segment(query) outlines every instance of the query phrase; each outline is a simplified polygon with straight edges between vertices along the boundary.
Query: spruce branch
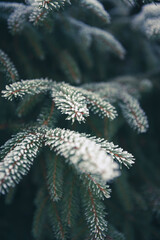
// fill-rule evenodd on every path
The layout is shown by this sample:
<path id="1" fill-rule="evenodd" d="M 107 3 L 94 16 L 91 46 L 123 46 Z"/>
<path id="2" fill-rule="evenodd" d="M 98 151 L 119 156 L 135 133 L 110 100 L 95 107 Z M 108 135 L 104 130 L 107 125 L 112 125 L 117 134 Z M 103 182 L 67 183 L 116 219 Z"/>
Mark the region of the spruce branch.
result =
<path id="1" fill-rule="evenodd" d="M 44 8 L 48 10 L 60 10 L 58 9 L 62 7 L 66 4 L 65 3 L 71 4 L 70 0 L 34 0 L 34 3 L 38 5 L 40 8 Z"/>
<path id="2" fill-rule="evenodd" d="M 80 6 L 84 7 L 85 9 L 90 11 L 97 16 L 105 23 L 110 23 L 110 17 L 109 13 L 105 10 L 102 4 L 103 3 L 98 2 L 100 1 L 94 0 L 80 0 Z"/>
<path id="3" fill-rule="evenodd" d="M 14 82 L 18 80 L 19 78 L 18 73 L 14 65 L 11 61 L 7 54 L 3 51 L 0 48 L 0 71 L 5 72 L 6 76 L 6 78 L 7 78 L 9 82 Z"/>
<path id="4" fill-rule="evenodd" d="M 2 91 L 3 97 L 7 98 L 7 99 L 12 101 L 13 99 L 14 98 L 21 97 L 21 98 L 25 96 L 23 95 L 30 94 L 28 95 L 33 95 L 46 92 L 46 91 L 50 90 L 50 88 L 52 81 L 51 81 L 46 78 L 47 79 L 42 79 L 26 80 L 22 80 L 19 82 L 14 83 L 9 85 L 6 85 L 6 90 L 4 90 Z"/>
<path id="5" fill-rule="evenodd" d="M 123 115 L 130 126 L 139 133 L 143 133 L 147 131 L 148 127 L 148 121 L 146 115 L 140 105 L 137 99 L 129 94 L 126 90 L 126 88 L 121 84 L 117 82 L 112 81 L 107 83 L 103 83 L 95 84 L 93 87 L 93 84 L 87 84 L 83 86 L 85 88 L 98 94 L 105 100 L 113 102 L 118 102 L 118 104 L 122 110 Z"/>
<path id="6" fill-rule="evenodd" d="M 22 3 L 12 2 L 2 2 L 4 1 L 0 2 L 0 8 L 2 12 L 7 13 L 12 13 L 15 9 L 23 7 L 24 7 L 26 6 Z"/>
<path id="7" fill-rule="evenodd" d="M 120 147 L 112 142 L 107 142 L 109 141 L 102 138 L 97 138 L 94 136 L 83 134 L 80 135 L 85 136 L 86 136 L 93 141 L 95 141 L 96 144 L 100 145 L 101 148 L 104 149 L 107 154 L 111 155 L 112 158 L 121 164 L 124 164 L 127 168 L 131 167 L 135 160 L 134 156 L 130 153 L 129 153 L 125 150 L 124 150 Z"/>
<path id="8" fill-rule="evenodd" d="M 46 53 L 45 54 L 44 48 L 42 43 L 40 34 L 37 29 L 32 26 L 29 24 L 27 24 L 23 34 L 24 34 L 25 37 L 31 50 L 35 56 L 37 58 L 42 61 L 46 58 L 45 57 Z"/>
<path id="9" fill-rule="evenodd" d="M 122 110 L 124 116 L 129 124 L 136 130 L 140 133 L 146 131 L 148 127 L 148 123 L 147 118 L 144 112 L 141 108 L 137 100 L 126 92 L 126 90 L 118 84 L 110 83 L 99 85 L 104 87 L 101 92 L 101 88 L 98 88 L 98 94 L 87 91 L 81 88 L 76 88 L 64 83 L 60 84 L 55 83 L 46 79 L 38 79 L 36 80 L 28 80 L 14 83 L 6 86 L 6 90 L 2 91 L 3 96 L 11 100 L 15 97 L 21 97 L 27 94 L 33 95 L 48 91 L 52 88 L 51 94 L 54 102 L 58 109 L 60 109 L 62 113 L 68 115 L 67 120 L 72 120 L 72 124 L 76 119 L 80 122 L 85 120 L 85 119 L 89 114 L 88 109 L 86 104 L 88 103 L 88 107 L 94 112 L 99 114 L 100 116 L 104 117 L 106 116 L 114 120 L 117 114 L 115 109 L 108 101 L 104 100 L 99 97 L 100 95 L 107 99 L 116 100 L 120 100 L 119 104 Z M 88 88 L 90 86 L 84 86 Z"/>
<path id="10" fill-rule="evenodd" d="M 160 3 L 155 4 L 153 3 L 145 5 L 144 5 L 140 13 L 138 13 L 134 18 L 133 17 L 132 24 L 134 28 L 139 30 L 143 32 L 148 38 L 159 39 L 160 31 L 160 26 L 159 22 L 160 18 Z"/>
<path id="11" fill-rule="evenodd" d="M 59 63 L 62 70 L 68 79 L 70 83 L 77 84 L 81 83 L 81 78 L 82 78 L 80 70 L 78 65 L 76 61 L 70 53 L 66 50 L 65 51 L 61 51 L 59 55 L 60 55 L 59 58 Z"/>
<path id="12" fill-rule="evenodd" d="M 117 176 L 119 174 L 117 170 L 118 170 L 117 165 L 112 159 L 109 155 L 108 156 L 102 148 L 93 141 L 85 137 L 80 134 L 73 131 L 57 128 L 53 129 L 55 130 L 50 129 L 46 129 L 45 140 L 45 145 L 50 147 L 50 148 L 56 150 L 57 154 L 63 156 L 69 163 L 74 165 L 78 171 L 83 173 L 84 172 L 91 173 L 100 176 L 104 181 L 108 181 L 112 179 Z"/>
<path id="13" fill-rule="evenodd" d="M 138 133 L 145 133 L 147 130 L 149 126 L 148 121 L 146 115 L 140 106 L 137 100 L 128 94 L 124 93 L 125 94 L 121 94 L 121 98 L 123 102 L 119 104 L 122 110 L 123 115 L 128 123 L 133 129 L 137 130 Z"/>
<path id="14" fill-rule="evenodd" d="M 63 114 L 67 114 L 69 116 L 65 119 L 70 120 L 72 120 L 72 124 L 75 120 L 75 119 L 79 121 L 80 122 L 85 120 L 84 116 L 85 117 L 87 117 L 89 114 L 86 103 L 85 98 L 76 88 L 64 83 L 60 83 L 62 84 L 55 84 L 53 89 L 52 87 L 52 97 L 54 102 L 58 109 L 60 109 Z"/>
<path id="15" fill-rule="evenodd" d="M 85 117 L 89 116 L 88 108 L 92 110 L 94 113 L 98 113 L 102 117 L 107 117 L 113 120 L 117 115 L 117 113 L 115 109 L 109 102 L 105 101 L 99 97 L 96 93 L 91 93 L 81 88 L 77 88 L 64 83 L 59 84 L 47 79 L 37 79 L 33 80 L 27 80 L 8 85 L 5 90 L 2 91 L 3 97 L 7 98 L 12 101 L 14 97 L 22 97 L 26 94 L 33 95 L 43 93 L 47 91 L 51 91 L 51 95 L 56 107 L 60 110 L 62 114 L 68 114 L 67 120 L 72 120 L 72 124 L 76 120 L 80 121 L 85 121 Z"/>
<path id="16" fill-rule="evenodd" d="M 96 142 L 96 143 L 100 144 L 101 148 L 105 150 L 106 152 L 107 153 L 111 155 L 113 159 L 117 160 L 120 164 L 124 164 L 127 168 L 131 167 L 135 160 L 133 155 L 132 154 L 127 152 L 128 151 L 125 151 L 117 145 L 113 145 L 115 144 L 112 142 L 108 142 L 107 140 L 100 138 L 94 138 Z"/>
<path id="17" fill-rule="evenodd" d="M 79 38 L 79 44 L 82 45 L 86 44 L 85 45 L 86 48 L 90 47 L 91 43 L 94 42 L 95 42 L 97 47 L 104 51 L 108 50 L 112 52 L 118 56 L 119 58 L 123 59 L 125 56 L 126 51 L 119 41 L 110 33 L 104 30 L 100 29 L 96 27 L 92 27 L 86 24 L 71 17 L 66 17 L 63 21 L 68 23 L 64 25 L 64 31 L 67 35 L 69 33 L 74 39 L 77 34 L 78 34 Z M 68 28 L 65 29 L 65 26 L 66 27 Z M 77 37 L 76 40 L 77 42 Z M 86 39 L 85 41 L 83 40 Z"/>
<path id="18" fill-rule="evenodd" d="M 65 183 L 63 189 L 63 196 L 61 204 L 62 208 L 62 216 L 65 221 L 65 223 L 69 228 L 73 228 L 75 226 L 77 219 L 78 221 L 79 209 L 79 205 L 80 203 L 79 198 L 79 194 L 78 190 L 79 190 L 78 180 L 76 175 L 72 169 L 68 168 L 69 171 L 68 172 L 65 177 L 64 182 Z"/>
<path id="19" fill-rule="evenodd" d="M 43 24 L 46 19 L 48 18 L 49 14 L 49 12 L 44 8 L 36 8 L 38 7 L 34 8 L 29 16 L 29 22 L 30 22 L 35 26 L 37 26 Z"/>
<path id="20" fill-rule="evenodd" d="M 56 156 L 52 153 L 50 153 L 46 155 L 47 161 L 47 173 L 46 171 L 47 184 L 51 199 L 54 201 L 58 201 L 62 198 L 62 194 L 63 190 L 62 191 L 63 181 L 63 170 L 64 166 L 61 159 Z"/>
<path id="21" fill-rule="evenodd" d="M 50 201 L 48 207 L 48 214 L 50 219 L 50 223 L 52 227 L 54 233 L 56 237 L 56 239 L 63 240 L 67 239 L 66 238 L 66 227 L 64 221 L 62 219 L 60 212 L 59 207 L 57 203 L 53 201 Z"/>
<path id="22" fill-rule="evenodd" d="M 96 196 L 100 199 L 104 200 L 104 198 L 109 198 L 110 196 L 110 194 L 111 190 L 110 190 L 108 185 L 106 185 L 106 182 L 102 181 L 101 180 L 96 178 L 90 174 L 87 173 L 80 175 L 80 178 L 83 184 L 86 185 L 86 181 L 87 183 L 90 188 L 90 189 L 94 194 Z"/>
<path id="23" fill-rule="evenodd" d="M 1 156 L 3 156 L 3 160 L 0 163 L 0 192 L 3 194 L 7 191 L 9 187 L 14 187 L 16 183 L 18 183 L 21 179 L 23 175 L 26 175 L 30 168 L 33 163 L 34 158 L 36 157 L 42 145 L 42 135 L 41 133 L 35 131 L 33 134 L 31 131 L 25 131 L 14 136 L 11 140 L 7 141 L 3 147 L 1 152 Z"/>
<path id="24" fill-rule="evenodd" d="M 42 109 L 37 119 L 38 124 L 41 126 L 42 126 L 42 130 L 43 128 L 43 126 L 54 127 L 56 122 L 57 112 L 55 110 L 55 104 L 54 102 L 50 103 L 47 102 L 45 106 Z"/>
<path id="25" fill-rule="evenodd" d="M 13 13 L 11 13 L 8 19 L 8 27 L 11 33 L 14 34 L 18 33 L 22 31 L 24 27 L 27 22 L 27 18 L 31 11 L 31 8 L 27 7 L 24 5 L 25 6 L 21 6 L 15 9 Z"/>
<path id="26" fill-rule="evenodd" d="M 96 114 L 100 114 L 98 115 L 102 117 L 108 116 L 107 117 L 113 120 L 117 115 L 117 113 L 115 109 L 109 102 L 105 101 L 99 97 L 99 95 L 90 92 L 83 89 L 84 88 L 79 88 L 73 87 L 67 84 L 63 83 L 64 84 L 55 84 L 52 90 L 52 95 L 56 105 L 61 111 L 63 113 L 69 115 L 66 120 L 72 120 L 72 122 L 74 122 L 76 118 L 80 123 L 80 121 L 84 121 L 86 119 L 83 117 L 87 117 L 89 114 L 87 107 Z"/>
<path id="27" fill-rule="evenodd" d="M 109 102 L 102 99 L 98 94 L 81 89 L 82 93 L 85 95 L 88 106 L 88 107 L 93 113 L 97 114 L 101 117 L 103 118 L 107 116 L 109 118 L 112 120 L 117 116 L 117 112 L 115 108 Z"/>
<path id="28" fill-rule="evenodd" d="M 85 217 L 88 224 L 88 226 L 90 230 L 90 240 L 103 240 L 106 238 L 107 228 L 107 222 L 105 219 L 105 214 L 106 216 L 104 209 L 105 209 L 102 203 L 97 197 L 92 190 L 88 185 L 86 181 L 86 185 L 82 187 L 83 194 L 81 198 L 82 198 L 83 206 L 85 210 Z"/>
<path id="29" fill-rule="evenodd" d="M 98 28 L 93 27 L 92 30 L 92 35 L 94 39 L 94 40 L 99 48 L 104 51 L 105 50 L 109 50 L 119 57 L 120 59 L 124 59 L 126 52 L 122 45 L 121 44 L 113 35 L 108 32 Z"/>

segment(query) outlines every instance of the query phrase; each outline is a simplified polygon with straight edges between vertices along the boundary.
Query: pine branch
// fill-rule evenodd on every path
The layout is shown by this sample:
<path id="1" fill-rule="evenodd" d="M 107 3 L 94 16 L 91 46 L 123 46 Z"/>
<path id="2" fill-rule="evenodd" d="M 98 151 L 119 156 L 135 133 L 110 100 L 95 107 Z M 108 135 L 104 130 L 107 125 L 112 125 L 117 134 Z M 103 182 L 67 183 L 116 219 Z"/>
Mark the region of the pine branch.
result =
<path id="1" fill-rule="evenodd" d="M 73 34 L 73 39 L 78 33 L 79 40 L 81 45 L 85 44 L 86 48 L 88 48 L 91 44 L 92 40 L 93 41 L 95 42 L 97 47 L 104 51 L 108 50 L 112 52 L 118 56 L 119 58 L 123 59 L 125 55 L 125 50 L 119 41 L 115 39 L 113 35 L 106 31 L 95 27 L 92 27 L 82 22 L 70 17 L 66 17 L 68 18 L 65 18 L 65 22 L 70 25 L 69 27 L 65 24 L 64 27 L 66 27 L 67 26 L 67 29 L 64 29 L 64 33 L 65 31 L 67 35 L 68 30 L 71 37 Z M 84 39 L 87 39 L 86 43 L 83 42 L 85 42 Z"/>
<path id="2" fill-rule="evenodd" d="M 131 167 L 134 162 L 134 156 L 126 151 L 125 151 L 117 145 L 114 145 L 113 142 L 108 142 L 108 141 L 101 138 L 92 138 L 94 139 L 96 143 L 100 144 L 101 148 L 105 150 L 107 154 L 110 154 L 111 155 L 113 159 L 117 160 L 120 164 L 124 164 L 127 168 Z"/>
<path id="3" fill-rule="evenodd" d="M 58 203 L 57 205 L 56 203 L 52 201 L 52 202 L 50 201 L 49 203 L 48 212 L 50 219 L 50 223 L 52 227 L 54 234 L 55 232 L 56 239 L 63 240 L 67 239 L 66 238 L 66 231 L 64 223 L 61 217 L 60 212 L 58 207 Z"/>
<path id="4" fill-rule="evenodd" d="M 122 110 L 123 115 L 128 123 L 133 129 L 137 130 L 138 133 L 145 133 L 147 130 L 149 126 L 147 118 L 144 112 L 141 108 L 137 100 L 129 95 L 125 93 L 121 95 L 121 98 L 123 102 L 119 104 Z"/>
<path id="5" fill-rule="evenodd" d="M 155 38 L 159 39 L 160 30 L 160 26 L 159 22 L 160 18 L 160 3 L 155 4 L 151 3 L 151 4 L 146 5 L 142 8 L 141 12 L 134 17 L 132 23 L 134 27 L 134 28 L 139 29 L 149 38 Z"/>
<path id="6" fill-rule="evenodd" d="M 44 92 L 48 90 L 52 87 L 52 97 L 58 109 L 60 109 L 62 113 L 68 115 L 67 120 L 72 120 L 73 123 L 76 118 L 79 122 L 84 120 L 89 114 L 87 107 L 87 102 L 89 104 L 89 108 L 96 113 L 98 113 L 103 117 L 107 116 L 112 119 L 114 119 L 116 115 L 116 112 L 113 106 L 109 103 L 100 99 L 98 95 L 82 90 L 83 89 L 73 87 L 66 84 L 51 84 L 51 81 L 47 80 L 39 79 L 41 80 L 27 80 L 23 81 L 7 86 L 6 85 L 6 90 L 2 91 L 3 96 L 11 100 L 15 97 L 22 97 L 26 94 L 31 94 L 29 95 L 38 94 Z"/>
<path id="7" fill-rule="evenodd" d="M 63 169 L 64 165 L 62 164 L 62 160 L 56 156 L 52 153 L 49 153 L 48 156 L 46 156 L 48 160 L 47 161 L 47 174 L 46 172 L 47 178 L 47 185 L 49 190 L 50 196 L 53 201 L 57 201 L 61 199 L 62 197 L 62 193 L 63 175 Z"/>
<path id="8" fill-rule="evenodd" d="M 55 126 L 57 117 L 57 112 L 55 110 L 55 104 L 54 102 L 50 103 L 46 102 L 45 106 L 42 109 L 37 119 L 37 121 L 40 126 L 46 126 L 54 128 L 53 127 Z"/>
<path id="9" fill-rule="evenodd" d="M 96 138 L 94 135 L 93 137 L 89 135 L 83 134 L 80 135 L 85 136 L 86 136 L 93 141 L 95 141 L 96 144 L 100 145 L 101 148 L 104 149 L 107 154 L 111 155 L 112 158 L 121 164 L 124 164 L 127 168 L 131 167 L 135 160 L 134 156 L 126 151 L 125 151 L 117 145 L 113 145 L 115 144 L 113 142 L 109 142 L 106 140 L 102 138 Z"/>
<path id="10" fill-rule="evenodd" d="M 11 61 L 9 57 L 8 57 L 6 53 L 4 53 L 0 48 L 0 71 L 5 72 L 7 78 L 9 82 L 14 82 L 18 80 L 19 78 L 18 73 L 14 65 Z"/>
<path id="11" fill-rule="evenodd" d="M 68 161 L 75 166 L 78 171 L 83 172 L 91 173 L 100 176 L 104 181 L 108 181 L 112 179 L 118 175 L 117 167 L 116 163 L 112 161 L 111 157 L 110 157 L 106 154 L 104 150 L 101 149 L 99 145 L 98 145 L 93 141 L 85 137 L 80 134 L 73 131 L 57 128 L 53 130 L 51 129 L 46 129 L 45 140 L 45 145 L 51 146 L 49 147 L 57 152 L 57 154 L 62 156 Z"/>
<path id="12" fill-rule="evenodd" d="M 29 24 L 28 23 L 25 29 L 24 33 L 23 33 L 28 43 L 28 44 L 36 58 L 40 59 L 42 61 L 44 60 L 46 56 L 46 52 L 45 52 L 41 37 L 41 36 L 37 29 L 36 29 L 32 26 Z"/>
<path id="13" fill-rule="evenodd" d="M 73 87 L 63 83 L 59 84 L 55 84 L 53 89 L 52 90 L 52 97 L 58 109 L 60 109 L 62 114 L 66 114 L 69 116 L 65 119 L 70 120 L 72 120 L 72 124 L 75 120 L 75 119 L 79 121 L 80 122 L 85 120 L 84 116 L 85 117 L 87 117 L 89 114 L 86 103 L 85 98 L 77 89 Z"/>
<path id="14" fill-rule="evenodd" d="M 19 82 L 14 83 L 9 85 L 6 85 L 6 90 L 4 90 L 2 91 L 3 97 L 7 98 L 7 99 L 12 101 L 13 99 L 14 98 L 21 97 L 21 98 L 25 96 L 23 95 L 30 94 L 28 95 L 33 95 L 46 92 L 46 91 L 50 90 L 50 89 L 52 82 L 46 78 L 47 79 L 42 79 L 26 80 L 22 80 Z"/>
<path id="15" fill-rule="evenodd" d="M 14 136 L 11 140 L 7 141 L 3 147 L 1 153 L 1 157 L 2 155 L 3 159 L 0 163 L 0 192 L 3 194 L 7 191 L 9 187 L 14 187 L 16 183 L 18 183 L 21 179 L 23 175 L 26 175 L 30 168 L 32 164 L 34 159 L 37 155 L 42 144 L 41 141 L 42 135 L 36 131 L 33 133 L 30 131 L 25 131 Z"/>
<path id="16" fill-rule="evenodd" d="M 105 50 L 109 50 L 115 54 L 121 59 L 124 59 L 126 51 L 120 43 L 120 42 L 115 39 L 113 35 L 108 32 L 105 31 L 98 28 L 93 27 L 92 31 L 92 35 L 96 43 L 100 49 Z"/>
<path id="17" fill-rule="evenodd" d="M 34 94 L 38 94 L 42 92 L 46 92 L 52 88 L 52 97 L 58 109 L 60 109 L 62 113 L 68 115 L 67 120 L 72 120 L 72 124 L 76 118 L 79 122 L 84 121 L 84 117 L 89 115 L 86 103 L 88 103 L 91 110 L 103 117 L 107 116 L 113 120 L 117 114 L 114 107 L 108 102 L 102 99 L 97 95 L 88 91 L 78 88 L 73 87 L 66 84 L 57 84 L 50 81 L 46 79 L 38 79 L 36 80 L 28 80 L 19 82 L 6 86 L 6 90 L 2 91 L 3 96 L 11 100 L 15 97 L 21 97 L 27 94 L 33 95 Z M 148 126 L 148 122 L 146 116 L 144 112 L 141 108 L 137 100 L 131 96 L 118 84 L 106 84 L 105 88 L 101 92 L 99 89 L 99 95 L 105 96 L 108 100 L 108 98 L 119 100 L 122 102 L 119 104 L 122 110 L 124 116 L 129 124 L 136 130 L 140 133 L 146 132 Z"/>
<path id="18" fill-rule="evenodd" d="M 61 203 L 62 209 L 62 216 L 65 221 L 66 225 L 71 228 L 74 228 L 78 219 L 79 209 L 79 203 L 80 205 L 79 197 L 79 193 L 78 191 L 79 187 L 76 174 L 74 173 L 73 175 L 73 171 L 72 169 L 68 169 L 69 171 L 67 175 L 65 177 L 64 181 L 63 198 Z"/>
<path id="19" fill-rule="evenodd" d="M 10 14 L 14 11 L 19 8 L 19 9 L 24 7 L 26 6 L 22 3 L 12 2 L 0 2 L 0 8 L 2 15 L 1 13 L 1 17 L 4 17 L 6 19 L 8 18 L 8 14 Z"/>
<path id="20" fill-rule="evenodd" d="M 34 8 L 30 15 L 29 16 L 29 20 L 32 24 L 33 22 L 33 25 L 37 26 L 42 24 L 48 17 L 49 13 L 45 8 L 36 8 L 38 7 Z"/>
<path id="21" fill-rule="evenodd" d="M 100 18 L 104 23 L 110 23 L 110 17 L 108 13 L 104 8 L 103 6 L 99 1 L 95 0 L 80 0 L 80 6 L 84 7 L 85 9 L 89 10 L 94 14 Z"/>
<path id="22" fill-rule="evenodd" d="M 67 120 L 72 120 L 72 124 L 76 120 L 85 122 L 85 117 L 89 117 L 89 113 L 88 109 L 89 107 L 96 115 L 97 113 L 102 117 L 107 117 L 113 120 L 117 115 L 117 113 L 115 109 L 109 102 L 105 101 L 101 98 L 96 93 L 92 93 L 81 88 L 77 88 L 64 83 L 59 84 L 46 79 L 37 79 L 33 80 L 27 80 L 19 82 L 6 86 L 6 90 L 2 90 L 3 97 L 7 98 L 12 101 L 14 97 L 22 97 L 26 94 L 33 95 L 37 94 L 44 93 L 51 90 L 51 95 L 56 107 L 60 110 L 62 114 L 68 114 Z M 88 103 L 88 107 L 87 109 L 87 105 Z"/>
<path id="23" fill-rule="evenodd" d="M 81 89 L 82 93 L 85 95 L 88 106 L 88 107 L 93 113 L 97 114 L 101 117 L 103 118 L 107 116 L 109 118 L 112 120 L 117 116 L 117 113 L 115 109 L 108 101 L 104 101 L 98 94 L 92 92 L 86 91 Z"/>
<path id="24" fill-rule="evenodd" d="M 66 4 L 65 3 L 71 4 L 70 1 L 71 0 L 47 0 L 49 1 L 45 0 L 35 0 L 35 2 L 38 6 L 39 5 L 40 8 L 44 8 L 48 10 L 60 10 L 58 9 L 62 7 Z"/>
<path id="25" fill-rule="evenodd" d="M 107 223 L 105 219 L 105 214 L 104 207 L 101 201 L 95 195 L 91 188 L 89 187 L 87 182 L 86 181 L 86 186 L 83 185 L 82 191 L 83 191 L 82 199 L 84 210 L 85 208 L 85 215 L 88 226 L 90 230 L 90 240 L 102 240 L 106 239 L 107 227 Z"/>
<path id="26" fill-rule="evenodd" d="M 102 98 L 110 101 L 113 102 L 117 101 L 122 110 L 122 112 L 125 118 L 129 125 L 139 133 L 143 133 L 147 131 L 148 127 L 148 121 L 146 116 L 139 103 L 136 98 L 132 97 L 131 95 L 127 93 L 125 88 L 119 83 L 113 81 L 113 82 L 104 83 L 96 84 L 93 87 L 93 84 L 87 84 L 83 86 L 87 89 L 90 89 L 90 91 L 94 91 L 98 93 Z"/>
<path id="27" fill-rule="evenodd" d="M 20 7 L 24 7 L 25 5 L 23 3 L 11 2 L 0 2 L 0 9 L 3 11 L 11 12 L 15 10 L 16 8 Z"/>
<path id="28" fill-rule="evenodd" d="M 25 25 L 27 21 L 27 18 L 30 13 L 32 9 L 29 7 L 27 7 L 24 5 L 25 6 L 17 7 L 12 14 L 11 13 L 8 19 L 8 27 L 11 33 L 14 34 L 21 32 L 24 28 Z"/>
<path id="29" fill-rule="evenodd" d="M 68 114 L 67 120 L 72 120 L 73 123 L 76 118 L 79 122 L 81 121 L 85 121 L 84 116 L 86 117 L 89 115 L 86 104 L 88 104 L 88 108 L 94 112 L 95 114 L 99 114 L 99 116 L 104 117 L 108 116 L 107 117 L 113 120 L 117 115 L 117 113 L 115 109 L 109 102 L 105 101 L 98 96 L 97 94 L 86 91 L 81 88 L 77 88 L 70 86 L 66 84 L 58 84 L 54 86 L 52 95 L 56 105 L 61 111 L 62 113 L 67 114 Z"/>
<path id="30" fill-rule="evenodd" d="M 88 185 L 91 190 L 94 194 L 94 195 L 100 199 L 104 200 L 104 198 L 109 198 L 110 196 L 110 194 L 111 190 L 110 190 L 108 185 L 105 184 L 107 183 L 102 181 L 98 179 L 97 179 L 93 176 L 90 174 L 87 173 L 80 175 L 80 178 L 83 184 L 86 185 L 86 181 Z"/>
<path id="31" fill-rule="evenodd" d="M 61 51 L 60 54 L 59 59 L 59 63 L 62 70 L 68 79 L 69 81 L 70 82 L 74 84 L 79 84 L 81 81 L 81 73 L 78 65 L 76 61 L 70 53 L 66 50 L 65 51 Z"/>

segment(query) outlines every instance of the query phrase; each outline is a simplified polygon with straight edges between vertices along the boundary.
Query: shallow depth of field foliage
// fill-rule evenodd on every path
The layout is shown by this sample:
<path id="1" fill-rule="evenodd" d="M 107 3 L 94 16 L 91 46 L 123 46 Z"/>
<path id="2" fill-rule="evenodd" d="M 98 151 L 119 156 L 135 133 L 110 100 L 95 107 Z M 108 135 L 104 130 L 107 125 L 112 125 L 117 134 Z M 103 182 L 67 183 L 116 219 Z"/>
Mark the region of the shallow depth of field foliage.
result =
<path id="1" fill-rule="evenodd" d="M 146 0 L 20 0 L 14 1 L 0 1 L 0 137 L 0 240 L 7 240 L 139 240 L 160 240 L 160 162 L 159 142 L 160 130 L 159 126 L 160 116 L 159 110 L 160 96 L 160 1 Z"/>

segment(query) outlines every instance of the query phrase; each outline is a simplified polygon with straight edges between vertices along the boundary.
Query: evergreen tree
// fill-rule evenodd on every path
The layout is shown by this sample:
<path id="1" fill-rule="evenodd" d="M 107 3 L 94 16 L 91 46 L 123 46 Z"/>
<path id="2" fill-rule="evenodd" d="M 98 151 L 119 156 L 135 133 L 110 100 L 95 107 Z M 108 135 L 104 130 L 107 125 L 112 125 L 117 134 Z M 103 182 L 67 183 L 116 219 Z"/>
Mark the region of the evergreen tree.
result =
<path id="1" fill-rule="evenodd" d="M 4 229 L 0 234 L 1 239 L 40 239 L 44 240 L 55 239 L 65 240 L 70 239 L 74 240 L 137 239 L 155 240 L 160 238 L 159 225 L 160 201 L 157 138 L 154 138 L 153 116 L 152 93 L 156 96 L 159 85 L 157 81 L 160 75 L 159 61 L 160 53 L 160 1 L 116 0 L 27 0 L 14 2 L 0 1 L 1 40 L 0 44 L 1 110 L 0 128 L 1 132 L 0 192 L 4 197 L 4 202 L 11 205 L 2 209 L 2 213 L 7 214 L 5 227 L 0 220 L 0 227 Z M 143 109 L 142 104 L 149 115 L 149 121 Z M 21 216 L 27 219 L 21 223 Z M 18 207 L 20 216 L 16 218 Z M 153 155 L 153 163 L 149 158 Z M 128 169 L 135 163 L 133 169 Z M 30 228 L 32 218 L 32 233 Z M 143 151 L 144 146 L 149 150 Z"/>

